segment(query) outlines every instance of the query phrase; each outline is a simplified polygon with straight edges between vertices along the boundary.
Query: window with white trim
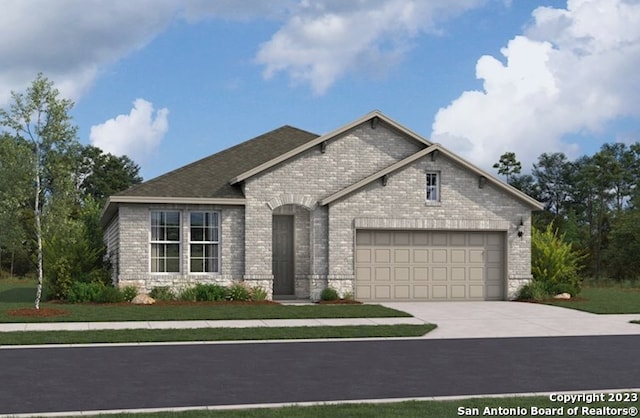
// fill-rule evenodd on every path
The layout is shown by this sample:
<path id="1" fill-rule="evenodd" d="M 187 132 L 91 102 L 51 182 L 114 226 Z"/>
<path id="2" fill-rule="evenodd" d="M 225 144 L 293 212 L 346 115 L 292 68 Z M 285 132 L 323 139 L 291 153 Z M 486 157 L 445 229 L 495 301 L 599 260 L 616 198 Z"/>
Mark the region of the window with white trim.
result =
<path id="1" fill-rule="evenodd" d="M 151 266 L 151 272 L 156 273 L 180 273 L 180 220 L 181 216 L 179 211 L 151 211 L 151 252 L 150 256 Z"/>
<path id="2" fill-rule="evenodd" d="M 189 264 L 191 273 L 219 273 L 219 241 L 220 233 L 219 212 L 190 212 L 190 235 L 189 239 L 190 251 L 190 259 Z"/>
<path id="3" fill-rule="evenodd" d="M 431 202 L 435 202 L 439 201 L 440 197 L 439 189 L 440 187 L 439 172 L 426 172 L 426 201 Z"/>

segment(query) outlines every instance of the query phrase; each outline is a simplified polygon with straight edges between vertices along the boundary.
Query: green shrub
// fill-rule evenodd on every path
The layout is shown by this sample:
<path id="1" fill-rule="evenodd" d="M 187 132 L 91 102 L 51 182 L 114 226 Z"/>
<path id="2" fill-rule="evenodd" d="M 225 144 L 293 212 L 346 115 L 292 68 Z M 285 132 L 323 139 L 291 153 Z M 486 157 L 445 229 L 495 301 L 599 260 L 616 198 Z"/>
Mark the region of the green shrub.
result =
<path id="1" fill-rule="evenodd" d="M 237 282 L 230 285 L 227 289 L 227 300 L 234 301 L 252 301 L 251 289 L 243 282 Z"/>
<path id="2" fill-rule="evenodd" d="M 258 286 L 254 286 L 250 288 L 251 295 L 251 299 L 254 301 L 263 301 L 267 299 L 268 293 L 263 287 Z"/>
<path id="3" fill-rule="evenodd" d="M 339 298 L 338 292 L 334 289 L 330 287 L 326 287 L 328 288 L 323 289 L 320 296 L 320 299 L 324 301 L 331 301 L 338 300 Z"/>
<path id="4" fill-rule="evenodd" d="M 197 300 L 196 297 L 196 292 L 195 287 L 191 286 L 183 289 L 180 291 L 177 297 L 180 301 L 194 302 Z"/>
<path id="5" fill-rule="evenodd" d="M 106 285 L 101 282 L 73 282 L 68 291 L 67 301 L 70 303 L 86 303 L 90 302 L 97 303 L 118 303 L 126 301 L 129 296 L 128 302 L 137 294 L 137 288 L 130 286 L 126 292 L 111 285 Z"/>
<path id="6" fill-rule="evenodd" d="M 129 302 L 131 302 L 138 294 L 138 288 L 135 286 L 125 286 L 125 287 L 121 289 L 124 301 Z"/>
<path id="7" fill-rule="evenodd" d="M 160 287 L 155 287 L 149 292 L 149 296 L 158 301 L 172 301 L 176 300 L 176 296 L 172 289 L 168 286 L 158 286 Z"/>
<path id="8" fill-rule="evenodd" d="M 50 266 L 47 272 L 47 277 L 45 281 L 46 287 L 46 294 L 51 298 L 60 299 L 64 300 L 68 298 L 68 294 L 74 283 L 71 273 L 71 268 L 70 264 L 66 258 L 59 258 Z"/>
<path id="9" fill-rule="evenodd" d="M 529 283 L 521 288 L 517 298 L 520 300 L 526 300 L 541 301 L 549 298 L 550 294 L 545 283 L 534 279 Z"/>
<path id="10" fill-rule="evenodd" d="M 531 250 L 532 248 L 532 273 L 535 281 L 542 282 L 548 293 L 553 294 L 567 292 L 574 296 L 580 291 L 580 279 L 578 273 L 581 268 L 581 263 L 585 257 L 573 249 L 571 244 L 564 241 L 564 235 L 558 236 L 550 224 L 545 231 L 540 231 L 535 228 L 533 228 Z"/>
<path id="11" fill-rule="evenodd" d="M 222 301 L 226 299 L 228 294 L 228 290 L 223 286 L 216 284 L 204 284 L 198 283 L 195 287 L 196 301 Z"/>
<path id="12" fill-rule="evenodd" d="M 123 292 L 118 288 L 111 286 L 105 286 L 99 294 L 98 294 L 96 299 L 91 301 L 98 303 L 120 303 L 126 301 Z"/>
<path id="13" fill-rule="evenodd" d="M 91 282 L 87 283 L 83 282 L 73 282 L 68 291 L 66 300 L 70 303 L 80 303 L 95 302 L 100 299 L 100 295 L 106 287 L 103 283 L 97 282 Z"/>

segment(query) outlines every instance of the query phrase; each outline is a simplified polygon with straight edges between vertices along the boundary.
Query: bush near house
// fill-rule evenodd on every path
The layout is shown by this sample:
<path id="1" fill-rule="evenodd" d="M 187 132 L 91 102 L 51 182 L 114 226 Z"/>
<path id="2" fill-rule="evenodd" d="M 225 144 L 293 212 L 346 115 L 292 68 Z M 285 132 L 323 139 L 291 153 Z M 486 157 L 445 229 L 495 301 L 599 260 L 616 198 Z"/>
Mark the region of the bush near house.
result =
<path id="1" fill-rule="evenodd" d="M 518 299 L 529 300 L 542 300 L 554 295 L 565 292 L 575 296 L 580 292 L 580 280 L 579 273 L 584 256 L 574 249 L 571 244 L 564 240 L 564 235 L 558 235 L 550 224 L 543 232 L 533 227 L 532 234 L 532 267 L 533 281 L 521 289 Z"/>
<path id="2" fill-rule="evenodd" d="M 101 282 L 72 282 L 67 292 L 66 301 L 70 303 L 111 303 L 130 302 L 138 293 L 137 288 L 133 286 L 128 286 L 121 289 Z"/>
<path id="3" fill-rule="evenodd" d="M 323 301 L 334 301 L 339 299 L 339 297 L 338 292 L 334 289 L 330 287 L 326 287 L 328 288 L 323 289 L 320 295 L 320 299 Z"/>
<path id="4" fill-rule="evenodd" d="M 226 287 L 215 283 L 209 284 L 200 283 L 183 289 L 177 294 L 169 287 L 165 286 L 155 287 L 149 292 L 149 296 L 158 301 L 172 301 L 203 302 L 236 301 L 264 301 L 267 297 L 267 292 L 263 289 L 259 287 L 250 287 L 246 282 L 235 282 Z"/>

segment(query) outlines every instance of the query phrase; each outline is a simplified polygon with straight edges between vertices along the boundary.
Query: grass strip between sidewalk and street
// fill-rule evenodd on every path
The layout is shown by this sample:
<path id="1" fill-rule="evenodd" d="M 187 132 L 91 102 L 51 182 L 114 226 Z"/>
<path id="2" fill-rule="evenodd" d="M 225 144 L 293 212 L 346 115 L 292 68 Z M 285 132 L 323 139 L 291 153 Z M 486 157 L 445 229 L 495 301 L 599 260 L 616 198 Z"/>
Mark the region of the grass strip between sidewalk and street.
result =
<path id="1" fill-rule="evenodd" d="M 239 341 L 248 340 L 320 339 L 349 338 L 417 337 L 421 336 L 434 329 L 437 325 L 429 324 L 416 325 L 408 324 L 392 325 L 332 326 L 274 327 L 230 328 L 159 329 L 94 330 L 82 331 L 22 331 L 0 332 L 0 346 L 17 345 L 62 344 L 120 343 L 159 342 Z"/>
<path id="2" fill-rule="evenodd" d="M 330 404 L 307 406 L 292 406 L 272 408 L 197 410 L 181 412 L 168 412 L 129 414 L 101 415 L 99 417 L 130 418 L 242 418 L 294 418 L 373 417 L 378 418 L 439 417 L 443 418 L 465 416 L 570 416 L 569 408 L 578 408 L 576 416 L 611 416 L 612 411 L 605 408 L 624 409 L 637 408 L 638 402 L 624 402 L 564 403 L 551 401 L 549 396 L 514 396 L 507 397 L 484 397 L 450 400 L 407 401 L 401 402 L 375 403 Z M 587 412 L 581 408 L 588 408 Z"/>

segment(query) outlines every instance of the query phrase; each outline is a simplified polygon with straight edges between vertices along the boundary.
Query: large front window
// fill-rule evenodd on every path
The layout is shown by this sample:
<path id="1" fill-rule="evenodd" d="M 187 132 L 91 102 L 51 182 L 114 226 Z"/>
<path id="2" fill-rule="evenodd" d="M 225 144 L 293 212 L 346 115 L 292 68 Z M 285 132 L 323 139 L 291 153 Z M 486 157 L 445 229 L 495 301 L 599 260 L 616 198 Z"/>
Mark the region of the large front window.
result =
<path id="1" fill-rule="evenodd" d="M 176 211 L 153 211 L 151 214 L 151 272 L 160 273 L 180 273 L 180 212 Z"/>
<path id="2" fill-rule="evenodd" d="M 219 238 L 220 234 L 219 227 L 219 212 L 190 212 L 190 272 L 195 273 L 219 273 Z"/>

